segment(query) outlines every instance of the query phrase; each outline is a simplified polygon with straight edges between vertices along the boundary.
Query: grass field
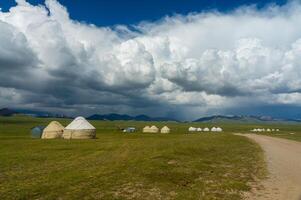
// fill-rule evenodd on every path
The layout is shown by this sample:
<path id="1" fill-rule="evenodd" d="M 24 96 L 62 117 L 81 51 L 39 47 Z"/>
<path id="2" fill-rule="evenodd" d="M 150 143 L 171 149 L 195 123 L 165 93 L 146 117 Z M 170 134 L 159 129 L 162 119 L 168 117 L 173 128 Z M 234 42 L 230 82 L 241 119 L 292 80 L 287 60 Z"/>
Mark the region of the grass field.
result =
<path id="1" fill-rule="evenodd" d="M 258 178 L 265 177 L 265 167 L 262 152 L 258 146 L 244 137 L 232 135 L 231 132 L 246 132 L 256 125 L 230 124 L 218 124 L 226 131 L 220 134 L 204 133 L 186 134 L 189 126 L 211 127 L 211 124 L 166 123 L 129 122 L 118 121 L 114 122 L 92 121 L 97 130 L 97 140 L 48 140 L 30 139 L 29 129 L 36 125 L 45 125 L 52 120 L 17 116 L 19 117 L 0 117 L 0 199 L 152 199 L 241 199 L 242 192 L 250 190 L 249 184 Z M 143 126 L 153 124 L 161 127 L 167 124 L 172 130 L 172 134 L 144 134 L 139 131 L 134 134 L 128 134 L 120 133 L 116 127 L 136 126 L 140 131 Z M 299 137 L 300 126 L 280 125 L 281 134 L 287 134 L 291 131 L 299 132 L 293 136 Z M 71 120 L 58 120 L 64 125 L 68 124 Z"/>

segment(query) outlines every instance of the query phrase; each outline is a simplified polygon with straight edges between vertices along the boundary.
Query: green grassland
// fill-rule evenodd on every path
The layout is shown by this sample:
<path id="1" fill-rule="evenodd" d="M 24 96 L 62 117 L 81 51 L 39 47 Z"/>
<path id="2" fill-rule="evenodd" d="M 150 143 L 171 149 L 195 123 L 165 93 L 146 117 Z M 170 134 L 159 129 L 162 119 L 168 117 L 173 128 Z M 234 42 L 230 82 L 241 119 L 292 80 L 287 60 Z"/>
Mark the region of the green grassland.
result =
<path id="1" fill-rule="evenodd" d="M 225 129 L 224 133 L 201 133 L 187 134 L 188 126 L 205 127 L 211 127 L 215 124 L 191 123 L 157 122 L 94 121 L 90 121 L 97 129 L 97 140 L 65 140 L 61 139 L 49 140 L 31 139 L 29 131 L 31 127 L 38 125 L 47 125 L 52 119 L 35 118 L 20 116 L 13 117 L 0 117 L 0 199 L 117 199 L 144 199 L 148 200 L 165 199 L 241 199 L 243 192 L 250 190 L 250 183 L 265 176 L 265 166 L 262 152 L 259 146 L 244 137 L 229 134 L 233 132 L 247 132 L 255 126 L 251 124 L 246 125 L 240 124 L 217 124 Z M 141 133 L 141 127 L 152 124 L 159 126 L 168 125 L 173 131 L 169 134 L 149 134 Z M 277 133 L 285 135 L 292 131 L 297 133 L 293 136 L 298 138 L 300 133 L 300 125 L 280 125 L 276 127 L 284 131 Z M 134 126 L 138 128 L 137 133 L 131 134 L 121 133 L 118 127 Z M 69 123 L 71 119 L 56 119 L 64 125 Z M 259 128 L 263 126 L 266 128 L 270 125 L 255 125 Z"/>

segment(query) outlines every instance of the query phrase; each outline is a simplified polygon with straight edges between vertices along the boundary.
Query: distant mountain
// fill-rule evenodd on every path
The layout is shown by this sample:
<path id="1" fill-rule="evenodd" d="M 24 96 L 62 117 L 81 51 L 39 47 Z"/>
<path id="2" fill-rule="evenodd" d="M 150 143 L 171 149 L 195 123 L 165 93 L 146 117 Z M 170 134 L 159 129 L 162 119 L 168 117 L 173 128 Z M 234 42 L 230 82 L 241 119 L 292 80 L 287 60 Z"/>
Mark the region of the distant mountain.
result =
<path id="1" fill-rule="evenodd" d="M 11 116 L 18 113 L 18 112 L 8 108 L 2 108 L 4 109 L 0 109 L 0 116 Z"/>
<path id="2" fill-rule="evenodd" d="M 297 119 L 287 119 L 275 118 L 268 116 L 255 116 L 249 115 L 251 116 L 235 115 L 217 115 L 213 116 L 200 118 L 194 121 L 194 122 L 198 122 L 217 123 L 241 123 L 256 123 L 275 122 L 301 122 L 301 120 Z"/>
<path id="3" fill-rule="evenodd" d="M 54 114 L 42 111 L 37 111 L 21 109 L 17 109 L 3 108 L 4 109 L 0 109 L 0 116 L 11 116 L 15 114 L 25 115 L 35 117 L 53 118 L 70 118 L 70 117 L 60 114 Z"/>
<path id="4" fill-rule="evenodd" d="M 175 119 L 159 117 L 156 118 L 150 117 L 146 115 L 140 115 L 136 116 L 124 115 L 112 113 L 111 114 L 107 114 L 103 115 L 97 114 L 92 115 L 86 119 L 91 120 L 103 120 L 114 121 L 118 120 L 131 121 L 129 120 L 138 121 L 176 121 Z"/>

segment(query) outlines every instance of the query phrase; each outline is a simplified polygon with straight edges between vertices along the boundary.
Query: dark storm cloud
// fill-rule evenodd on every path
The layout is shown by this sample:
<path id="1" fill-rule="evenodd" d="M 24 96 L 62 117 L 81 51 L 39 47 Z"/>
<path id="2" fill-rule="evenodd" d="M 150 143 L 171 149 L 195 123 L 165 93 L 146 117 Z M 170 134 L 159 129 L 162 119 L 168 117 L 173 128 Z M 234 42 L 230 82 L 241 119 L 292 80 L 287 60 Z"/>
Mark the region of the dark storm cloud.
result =
<path id="1" fill-rule="evenodd" d="M 248 106 L 256 108 L 262 105 L 284 105 L 299 106 L 301 97 L 301 69 L 301 38 L 301 5 L 297 2 L 292 2 L 281 7 L 273 6 L 258 11 L 254 8 L 242 8 L 228 14 L 216 13 L 205 13 L 168 17 L 157 22 L 138 24 L 133 31 L 126 27 L 98 27 L 70 20 L 67 10 L 55 0 L 46 0 L 46 6 L 33 6 L 23 0 L 19 0 L 18 5 L 7 12 L 0 12 L 0 106 L 18 106 L 76 113 L 111 112 L 145 113 L 159 115 L 170 115 L 192 118 L 201 114 L 207 114 L 227 112 Z"/>

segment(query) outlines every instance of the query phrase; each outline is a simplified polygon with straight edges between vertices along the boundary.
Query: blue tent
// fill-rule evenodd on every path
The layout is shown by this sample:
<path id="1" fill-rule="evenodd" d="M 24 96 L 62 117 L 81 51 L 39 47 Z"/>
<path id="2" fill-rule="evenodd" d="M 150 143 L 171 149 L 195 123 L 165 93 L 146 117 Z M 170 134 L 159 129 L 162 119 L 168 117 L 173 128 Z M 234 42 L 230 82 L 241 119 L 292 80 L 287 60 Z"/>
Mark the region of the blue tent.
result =
<path id="1" fill-rule="evenodd" d="M 36 126 L 35 128 L 34 126 L 31 130 L 31 137 L 34 138 L 41 138 L 42 137 L 43 131 L 45 127 L 46 126 Z"/>
<path id="2" fill-rule="evenodd" d="M 136 131 L 137 130 L 133 127 L 128 127 L 124 129 L 123 128 L 123 132 L 128 133 L 132 133 Z"/>

